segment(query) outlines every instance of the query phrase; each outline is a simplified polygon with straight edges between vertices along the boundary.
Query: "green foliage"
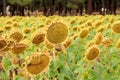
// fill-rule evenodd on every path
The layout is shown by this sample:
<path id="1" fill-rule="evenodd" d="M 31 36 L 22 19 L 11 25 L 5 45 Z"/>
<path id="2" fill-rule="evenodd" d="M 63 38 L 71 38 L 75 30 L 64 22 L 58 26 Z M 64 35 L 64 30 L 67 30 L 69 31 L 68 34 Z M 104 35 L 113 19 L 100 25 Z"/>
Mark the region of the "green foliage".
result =
<path id="1" fill-rule="evenodd" d="M 13 5 L 16 4 L 16 0 L 8 0 L 9 3 Z"/>
<path id="2" fill-rule="evenodd" d="M 67 6 L 66 4 L 67 8 L 79 8 L 79 6 L 83 5 L 85 1 L 86 0 L 68 0 L 67 2 Z"/>
<path id="3" fill-rule="evenodd" d="M 31 0 L 8 0 L 9 3 L 13 5 L 13 4 L 17 4 L 21 6 L 24 6 L 29 4 L 33 1 Z"/>
<path id="4" fill-rule="evenodd" d="M 10 68 L 11 63 L 10 58 L 6 57 L 5 56 L 2 60 L 2 63 L 4 67 L 5 70 L 6 68 L 6 70 Z"/>

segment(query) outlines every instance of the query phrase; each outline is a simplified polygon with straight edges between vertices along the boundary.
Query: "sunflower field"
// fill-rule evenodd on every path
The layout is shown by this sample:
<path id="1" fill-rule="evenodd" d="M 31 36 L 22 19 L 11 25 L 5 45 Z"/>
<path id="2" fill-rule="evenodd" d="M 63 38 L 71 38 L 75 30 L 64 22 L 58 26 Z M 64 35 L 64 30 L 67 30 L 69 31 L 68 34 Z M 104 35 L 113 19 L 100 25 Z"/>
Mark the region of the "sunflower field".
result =
<path id="1" fill-rule="evenodd" d="M 0 80 L 120 80 L 120 16 L 118 15 L 104 15 L 106 16 L 99 15 L 95 15 L 73 16 L 68 16 L 64 17 L 53 15 L 55 16 L 44 17 L 46 16 L 30 17 L 23 17 L 19 16 L 9 17 L 8 16 L 4 17 L 0 17 Z"/>

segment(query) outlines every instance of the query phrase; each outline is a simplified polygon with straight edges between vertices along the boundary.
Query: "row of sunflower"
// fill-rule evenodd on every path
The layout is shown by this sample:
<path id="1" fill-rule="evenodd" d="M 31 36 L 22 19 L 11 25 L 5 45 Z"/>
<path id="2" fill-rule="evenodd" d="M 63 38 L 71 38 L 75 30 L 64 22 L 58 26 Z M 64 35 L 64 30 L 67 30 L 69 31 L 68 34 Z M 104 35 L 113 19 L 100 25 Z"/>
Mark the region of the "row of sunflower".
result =
<path id="1" fill-rule="evenodd" d="M 36 17 L 30 16 L 32 17 L 22 17 L 18 16 L 10 17 L 0 17 L 0 58 L 1 56 L 0 65 L 0 79 L 5 80 L 10 80 L 8 79 L 15 80 L 115 80 L 120 79 L 119 75 L 120 73 L 120 20 L 120 16 L 109 15 L 103 16 L 99 15 L 93 16 L 86 15 L 84 16 L 68 16 L 64 17 L 58 16 L 51 16 L 47 17 L 43 16 Z"/>

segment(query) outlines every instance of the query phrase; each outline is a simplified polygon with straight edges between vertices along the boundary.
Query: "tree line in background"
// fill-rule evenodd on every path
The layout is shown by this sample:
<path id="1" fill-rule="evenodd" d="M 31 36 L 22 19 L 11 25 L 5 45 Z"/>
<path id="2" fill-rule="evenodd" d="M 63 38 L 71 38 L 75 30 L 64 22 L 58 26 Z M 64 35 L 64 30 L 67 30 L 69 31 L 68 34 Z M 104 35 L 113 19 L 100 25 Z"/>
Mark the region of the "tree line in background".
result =
<path id="1" fill-rule="evenodd" d="M 67 15 L 68 12 L 70 16 L 71 15 L 77 15 L 79 13 L 81 16 L 83 13 L 83 12 L 87 14 L 92 14 L 92 12 L 99 12 L 99 14 L 103 14 L 104 11 L 107 14 L 116 14 L 116 9 L 119 8 L 120 4 L 120 0 L 0 0 L 0 15 L 4 15 L 5 16 L 7 15 L 6 11 L 7 11 L 6 9 L 9 4 L 9 11 L 11 16 L 17 15 L 24 16 L 26 11 L 28 16 L 32 15 L 29 13 L 32 12 L 33 12 L 37 10 L 39 12 L 44 12 L 42 13 L 46 16 L 50 16 L 55 14 L 56 12 L 59 15 L 63 16 Z"/>

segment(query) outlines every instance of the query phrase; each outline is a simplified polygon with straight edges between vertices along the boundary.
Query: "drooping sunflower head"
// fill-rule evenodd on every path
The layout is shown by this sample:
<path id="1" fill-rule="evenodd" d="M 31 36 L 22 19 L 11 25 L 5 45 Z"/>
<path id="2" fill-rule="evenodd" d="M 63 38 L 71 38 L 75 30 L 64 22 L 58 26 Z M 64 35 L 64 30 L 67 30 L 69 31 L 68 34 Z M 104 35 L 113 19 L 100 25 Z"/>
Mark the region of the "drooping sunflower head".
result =
<path id="1" fill-rule="evenodd" d="M 17 31 L 13 32 L 10 36 L 10 38 L 14 40 L 16 42 L 20 42 L 23 38 L 23 34 L 20 32 Z"/>
<path id="2" fill-rule="evenodd" d="M 23 52 L 24 52 L 24 51 L 26 48 L 27 47 L 26 44 L 22 43 L 16 43 L 18 44 L 13 44 L 15 45 L 10 48 L 10 49 L 13 54 L 19 54 Z"/>
<path id="3" fill-rule="evenodd" d="M 101 20 L 97 21 L 94 23 L 95 27 L 97 27 L 101 25 L 103 23 L 100 21 Z"/>
<path id="4" fill-rule="evenodd" d="M 96 45 L 100 45 L 103 39 L 103 36 L 101 32 L 100 32 L 96 34 L 94 40 L 96 44 Z"/>
<path id="5" fill-rule="evenodd" d="M 112 23 L 115 21 L 114 17 L 111 17 L 109 21 Z"/>
<path id="6" fill-rule="evenodd" d="M 43 42 L 45 38 L 45 34 L 43 33 L 38 33 L 40 34 L 36 34 L 32 40 L 32 43 L 37 45 Z"/>
<path id="7" fill-rule="evenodd" d="M 86 53 L 85 56 L 88 60 L 93 60 L 99 56 L 100 52 L 99 48 L 96 46 L 92 46 L 88 48 Z"/>
<path id="8" fill-rule="evenodd" d="M 49 26 L 48 28 L 46 38 L 47 36 L 48 41 L 52 43 L 53 44 L 58 44 L 66 40 L 68 35 L 68 26 L 65 24 L 61 22 L 58 22 L 54 23 L 50 25 Z"/>
<path id="9" fill-rule="evenodd" d="M 27 60 L 26 68 L 29 73 L 34 74 L 38 74 L 42 72 L 49 64 L 49 56 L 44 52 L 36 52 L 38 53 L 31 54 L 31 55 Z"/>

